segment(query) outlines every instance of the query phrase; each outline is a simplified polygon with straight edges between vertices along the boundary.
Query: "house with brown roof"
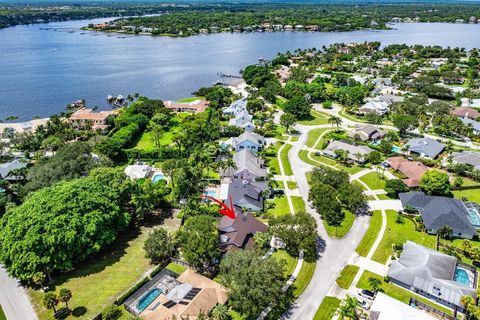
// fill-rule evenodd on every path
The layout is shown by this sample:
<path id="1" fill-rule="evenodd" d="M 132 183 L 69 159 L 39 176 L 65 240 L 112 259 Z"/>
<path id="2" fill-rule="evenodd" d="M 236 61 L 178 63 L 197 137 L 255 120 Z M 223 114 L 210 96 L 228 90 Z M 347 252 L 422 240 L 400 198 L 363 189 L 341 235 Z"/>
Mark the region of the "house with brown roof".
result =
<path id="1" fill-rule="evenodd" d="M 368 124 L 366 125 L 358 125 L 348 133 L 348 136 L 353 138 L 357 138 L 362 141 L 369 141 L 376 142 L 382 139 L 386 134 L 384 131 L 372 125 Z"/>
<path id="2" fill-rule="evenodd" d="M 258 232 L 266 232 L 268 228 L 265 224 L 258 220 L 250 214 L 237 211 L 235 219 L 232 219 L 226 216 L 222 217 L 218 228 L 220 233 L 221 246 L 223 250 L 241 249 L 247 247 L 252 247 L 254 243 L 254 239 L 253 236 Z"/>
<path id="3" fill-rule="evenodd" d="M 468 107 L 456 107 L 451 110 L 451 114 L 455 115 L 461 118 L 465 118 L 476 119 L 480 117 L 480 111 L 479 113 L 476 109 Z"/>
<path id="4" fill-rule="evenodd" d="M 420 162 L 416 161 L 410 161 L 402 157 L 391 157 L 387 159 L 388 164 L 395 170 L 399 171 L 407 177 L 406 179 L 402 179 L 406 186 L 411 188 L 418 187 L 420 183 L 420 179 L 425 172 L 429 170 L 427 167 Z"/>
<path id="5" fill-rule="evenodd" d="M 89 124 L 93 130 L 104 130 L 108 128 L 107 122 L 107 118 L 118 115 L 118 111 L 113 110 L 109 111 L 103 111 L 95 112 L 91 109 L 83 107 L 75 111 L 67 120 L 70 123 L 76 128 L 81 129 L 85 129 Z"/>
<path id="6" fill-rule="evenodd" d="M 184 102 L 168 101 L 164 101 L 164 106 L 168 109 L 172 110 L 174 112 L 188 112 L 197 113 L 204 112 L 209 105 L 209 101 L 199 99 L 191 102 Z"/>

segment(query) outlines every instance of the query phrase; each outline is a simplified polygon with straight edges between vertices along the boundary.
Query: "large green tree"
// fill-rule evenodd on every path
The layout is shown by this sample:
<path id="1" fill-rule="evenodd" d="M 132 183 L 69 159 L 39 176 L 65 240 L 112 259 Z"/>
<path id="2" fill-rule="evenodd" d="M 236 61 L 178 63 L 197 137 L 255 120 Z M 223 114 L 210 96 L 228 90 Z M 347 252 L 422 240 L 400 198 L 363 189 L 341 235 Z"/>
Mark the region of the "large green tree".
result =
<path id="1" fill-rule="evenodd" d="M 279 302 L 281 298 L 281 289 L 284 284 L 284 262 L 276 259 L 272 257 L 265 259 L 257 252 L 249 250 L 241 250 L 229 253 L 222 261 L 220 265 L 220 272 L 219 276 L 220 280 L 229 290 L 229 304 L 232 308 L 248 318 L 257 316 L 271 303 L 275 304 Z"/>
<path id="2" fill-rule="evenodd" d="M 172 239 L 166 230 L 162 228 L 159 228 L 150 233 L 144 244 L 144 249 L 146 253 L 146 257 L 150 259 L 154 263 L 161 263 L 171 258 L 174 253 L 175 245 Z"/>
<path id="3" fill-rule="evenodd" d="M 436 170 L 429 170 L 423 174 L 420 180 L 420 188 L 428 194 L 433 195 L 448 195 L 450 192 L 450 184 L 448 174 L 444 172 Z"/>
<path id="4" fill-rule="evenodd" d="M 306 119 L 310 116 L 311 106 L 309 102 L 302 96 L 295 96 L 285 103 L 284 107 L 284 111 L 293 115 L 297 120 L 301 120 Z"/>
<path id="5" fill-rule="evenodd" d="M 217 223 L 216 219 L 210 216 L 200 215 L 187 219 L 184 225 L 177 235 L 181 248 L 183 258 L 190 264 L 202 270 L 208 270 L 212 265 L 215 259 L 219 258 L 221 253 L 219 247 L 219 234 L 217 228 Z"/>
<path id="6" fill-rule="evenodd" d="M 54 271 L 67 271 L 72 269 L 76 263 L 99 251 L 106 245 L 114 241 L 119 231 L 125 228 L 130 220 L 130 216 L 124 211 L 120 191 L 108 184 L 99 184 L 91 177 L 56 184 L 51 187 L 44 188 L 30 195 L 23 204 L 8 211 L 0 221 L 0 260 L 10 274 L 22 280 L 28 281 L 41 282 Z"/>

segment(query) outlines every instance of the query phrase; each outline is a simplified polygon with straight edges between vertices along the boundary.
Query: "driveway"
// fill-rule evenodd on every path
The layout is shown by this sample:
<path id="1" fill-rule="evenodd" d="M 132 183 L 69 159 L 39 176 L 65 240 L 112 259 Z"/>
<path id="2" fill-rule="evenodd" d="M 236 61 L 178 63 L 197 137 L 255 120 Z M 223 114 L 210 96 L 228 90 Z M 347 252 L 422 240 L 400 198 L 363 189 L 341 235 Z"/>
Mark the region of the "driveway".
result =
<path id="1" fill-rule="evenodd" d="M 400 200 L 371 200 L 373 201 L 368 201 L 368 204 L 372 211 L 373 210 L 392 210 L 399 211 L 403 209 L 402 205 Z"/>
<path id="2" fill-rule="evenodd" d="M 307 181 L 306 173 L 314 168 L 310 165 L 305 163 L 298 157 L 298 153 L 305 144 L 309 131 L 319 127 L 305 126 L 299 126 L 296 128 L 302 133 L 298 141 L 294 144 L 288 155 L 300 193 L 307 204 L 306 211 L 314 217 L 317 221 L 320 247 L 319 257 L 317 261 L 316 268 L 312 278 L 308 286 L 292 307 L 283 317 L 285 319 L 295 319 L 302 320 L 313 319 L 318 308 L 332 285 L 334 284 L 339 272 L 347 262 L 354 252 L 358 244 L 363 237 L 368 227 L 369 221 L 369 217 L 365 216 L 361 216 L 357 218 L 348 234 L 343 239 L 333 239 L 328 236 L 321 219 L 317 212 L 309 206 L 307 202 L 309 189 L 309 185 Z"/>
<path id="3" fill-rule="evenodd" d="M 29 299 L 23 287 L 21 287 L 16 279 L 12 278 L 8 275 L 3 267 L 0 267 L 0 304 L 8 320 L 37 320 L 37 317 L 32 307 Z"/>

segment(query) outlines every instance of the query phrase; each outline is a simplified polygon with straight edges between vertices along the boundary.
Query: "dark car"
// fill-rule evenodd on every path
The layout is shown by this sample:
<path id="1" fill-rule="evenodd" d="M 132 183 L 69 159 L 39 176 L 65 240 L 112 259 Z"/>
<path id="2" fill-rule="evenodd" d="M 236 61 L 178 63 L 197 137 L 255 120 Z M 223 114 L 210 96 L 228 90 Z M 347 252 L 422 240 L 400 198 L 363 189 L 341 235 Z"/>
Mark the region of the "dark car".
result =
<path id="1" fill-rule="evenodd" d="M 374 300 L 375 296 L 375 293 L 369 290 L 368 290 L 362 289 L 364 290 L 360 290 L 359 293 L 360 296 L 371 300 Z"/>

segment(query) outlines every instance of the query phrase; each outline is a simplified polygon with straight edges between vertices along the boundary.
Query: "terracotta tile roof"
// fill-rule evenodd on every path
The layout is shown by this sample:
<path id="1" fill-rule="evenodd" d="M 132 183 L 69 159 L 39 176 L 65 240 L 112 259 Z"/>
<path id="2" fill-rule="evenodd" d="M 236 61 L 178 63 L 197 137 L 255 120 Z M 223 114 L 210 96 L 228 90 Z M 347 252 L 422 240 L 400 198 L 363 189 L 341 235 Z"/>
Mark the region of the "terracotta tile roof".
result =
<path id="1" fill-rule="evenodd" d="M 105 121 L 108 116 L 118 114 L 118 111 L 110 110 L 112 111 L 103 111 L 95 112 L 91 109 L 83 108 L 81 108 L 77 110 L 68 118 L 71 120 L 78 120 Z"/>
<path id="2" fill-rule="evenodd" d="M 453 109 L 452 109 L 451 113 L 457 116 L 462 117 L 467 117 L 469 118 L 476 119 L 480 117 L 480 112 L 479 112 L 475 109 L 468 107 L 457 107 Z"/>
<path id="3" fill-rule="evenodd" d="M 402 157 L 391 157 L 387 159 L 387 161 L 393 169 L 398 170 L 409 178 L 401 180 L 409 187 L 418 187 L 419 185 L 421 176 L 430 169 L 420 162 L 416 161 L 410 161 Z"/>

